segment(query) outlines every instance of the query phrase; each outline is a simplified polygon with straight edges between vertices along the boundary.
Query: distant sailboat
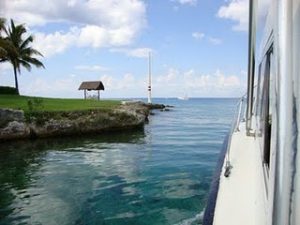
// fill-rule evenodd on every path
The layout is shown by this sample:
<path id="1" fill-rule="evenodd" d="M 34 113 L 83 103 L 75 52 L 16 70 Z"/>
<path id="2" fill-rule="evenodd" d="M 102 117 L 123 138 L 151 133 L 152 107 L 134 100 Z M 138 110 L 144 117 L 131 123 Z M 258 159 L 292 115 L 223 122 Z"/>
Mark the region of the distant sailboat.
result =
<path id="1" fill-rule="evenodd" d="M 183 95 L 185 96 L 180 96 L 179 95 L 178 100 L 189 100 L 189 96 L 188 98 L 187 94 Z"/>

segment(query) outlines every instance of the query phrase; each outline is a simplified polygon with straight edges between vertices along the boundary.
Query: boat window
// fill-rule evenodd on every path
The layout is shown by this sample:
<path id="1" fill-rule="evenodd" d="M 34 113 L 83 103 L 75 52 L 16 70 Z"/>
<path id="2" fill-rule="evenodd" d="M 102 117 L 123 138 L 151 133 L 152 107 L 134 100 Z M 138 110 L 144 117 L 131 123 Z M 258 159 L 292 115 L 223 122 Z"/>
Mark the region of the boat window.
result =
<path id="1" fill-rule="evenodd" d="M 254 115 L 256 117 L 258 116 L 258 112 L 257 108 L 258 104 L 257 105 L 258 101 L 258 97 L 259 81 L 260 76 L 257 76 L 256 74 L 255 78 L 255 82 L 253 94 L 253 100 L 252 115 Z M 258 68 L 258 70 L 257 74 L 259 75 L 261 70 L 262 63 L 261 63 Z"/>
<path id="2" fill-rule="evenodd" d="M 257 135 L 260 140 L 261 151 L 262 149 L 263 160 L 266 166 L 269 167 L 270 159 L 270 147 L 271 127 L 271 123 L 272 123 L 271 119 L 270 96 L 271 98 L 270 92 L 271 68 L 273 57 L 272 49 L 270 49 L 264 58 L 262 62 L 259 67 L 258 73 L 257 94 L 257 104 L 256 108 L 257 128 Z"/>
<path id="3" fill-rule="evenodd" d="M 266 81 L 265 82 L 266 76 L 266 72 L 267 56 L 265 56 L 259 67 L 259 71 L 257 85 L 257 104 L 256 108 L 257 126 L 257 135 L 260 137 L 262 137 L 264 129 L 263 130 L 263 125 L 262 121 L 263 113 L 264 101 L 263 97 L 265 96 L 264 93 L 264 88 Z"/>
<path id="4" fill-rule="evenodd" d="M 271 141 L 271 135 L 272 117 L 271 98 L 272 97 L 271 92 L 271 84 L 273 77 L 272 75 L 274 71 L 273 68 L 273 53 L 272 49 L 271 49 L 268 54 L 268 63 L 266 69 L 266 74 L 268 78 L 268 81 L 266 91 L 266 102 L 264 118 L 264 125 L 265 129 L 264 136 L 264 163 L 267 165 L 268 169 L 270 165 L 270 161 Z"/>
<path id="5" fill-rule="evenodd" d="M 269 168 L 270 156 L 270 137 L 271 127 L 270 114 L 269 116 L 270 110 L 270 100 L 269 102 L 270 93 L 269 95 L 270 90 L 269 86 L 270 82 L 270 55 L 267 55 L 266 65 L 265 70 L 265 77 L 263 87 L 262 99 L 262 103 L 261 120 L 262 129 L 263 133 L 262 137 L 263 147 L 263 152 L 264 162 Z"/>
<path id="6" fill-rule="evenodd" d="M 256 95 L 256 100 L 257 98 L 256 103 L 255 114 L 256 118 L 259 114 L 258 112 L 260 111 L 260 98 L 259 100 L 260 92 L 261 92 L 260 89 L 260 82 L 262 78 L 261 77 L 261 72 L 262 68 L 261 68 L 263 63 L 260 63 L 258 71 L 257 85 L 256 92 L 257 92 Z"/>

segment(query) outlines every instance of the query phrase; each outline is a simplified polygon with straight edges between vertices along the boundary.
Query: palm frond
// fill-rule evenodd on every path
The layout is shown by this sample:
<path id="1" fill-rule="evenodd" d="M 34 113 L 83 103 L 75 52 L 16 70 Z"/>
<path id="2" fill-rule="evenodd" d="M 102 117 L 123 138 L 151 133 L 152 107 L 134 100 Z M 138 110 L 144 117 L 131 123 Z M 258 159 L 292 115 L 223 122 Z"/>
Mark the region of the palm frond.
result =
<path id="1" fill-rule="evenodd" d="M 30 57 L 26 57 L 25 59 L 24 57 L 24 61 L 25 61 L 37 67 L 38 68 L 45 68 L 45 67 L 42 62 L 35 58 Z"/>
<path id="2" fill-rule="evenodd" d="M 33 38 L 31 35 L 27 38 L 26 39 L 26 40 L 22 42 L 24 43 L 21 43 L 20 49 L 22 49 L 27 48 L 29 44 L 33 42 Z"/>
<path id="3" fill-rule="evenodd" d="M 41 56 L 43 56 L 39 51 L 30 47 L 23 49 L 21 51 L 22 56 L 23 55 L 32 56 L 36 55 Z"/>
<path id="4" fill-rule="evenodd" d="M 29 71 L 31 71 L 31 66 L 29 62 L 24 60 L 21 60 L 19 61 L 21 65 L 27 69 Z M 18 70 L 19 72 L 20 74 L 20 69 Z"/>
<path id="5" fill-rule="evenodd" d="M 11 27 L 9 29 L 8 33 L 8 37 L 12 43 L 16 46 L 20 47 L 23 41 L 22 39 L 23 33 L 24 35 L 27 31 L 24 25 L 23 24 L 17 25 L 14 24 L 13 20 L 11 20 Z"/>
<path id="6" fill-rule="evenodd" d="M 3 30 L 7 35 L 7 30 L 5 25 L 6 23 L 6 19 L 5 18 L 1 18 L 0 16 L 0 35 Z"/>
<path id="7" fill-rule="evenodd" d="M 6 58 L 7 54 L 7 52 L 4 48 L 0 47 L 0 58 L 1 60 Z M 1 61 L 0 60 L 0 62 L 1 62 Z"/>
<path id="8" fill-rule="evenodd" d="M 38 51 L 39 50 L 33 49 L 31 47 L 31 55 L 35 55 L 42 56 L 43 58 L 43 54 Z"/>
<path id="9" fill-rule="evenodd" d="M 4 49 L 6 52 L 6 57 L 11 57 L 15 58 L 18 57 L 18 52 L 14 45 L 7 39 L 1 39 L 0 37 L 0 48 Z"/>
<path id="10" fill-rule="evenodd" d="M 0 59 L 1 59 L 7 56 L 6 43 L 1 37 L 0 39 Z"/>

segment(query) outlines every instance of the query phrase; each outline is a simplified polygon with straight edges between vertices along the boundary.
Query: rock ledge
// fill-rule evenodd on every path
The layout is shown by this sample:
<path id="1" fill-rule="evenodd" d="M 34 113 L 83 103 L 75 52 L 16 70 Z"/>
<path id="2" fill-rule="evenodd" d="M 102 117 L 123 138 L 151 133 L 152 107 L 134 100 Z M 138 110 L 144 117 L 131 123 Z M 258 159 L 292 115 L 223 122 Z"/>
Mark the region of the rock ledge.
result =
<path id="1" fill-rule="evenodd" d="M 82 111 L 58 112 L 47 112 L 41 111 L 26 113 L 20 110 L 6 109 L 0 109 L 0 140 L 7 140 L 33 138 L 50 137 L 82 134 L 89 133 L 98 133 L 107 131 L 132 129 L 142 127 L 148 119 L 149 112 L 152 108 L 147 104 L 140 102 L 135 102 L 131 103 L 129 102 L 119 106 L 118 108 L 111 110 L 97 110 L 99 109 Z"/>

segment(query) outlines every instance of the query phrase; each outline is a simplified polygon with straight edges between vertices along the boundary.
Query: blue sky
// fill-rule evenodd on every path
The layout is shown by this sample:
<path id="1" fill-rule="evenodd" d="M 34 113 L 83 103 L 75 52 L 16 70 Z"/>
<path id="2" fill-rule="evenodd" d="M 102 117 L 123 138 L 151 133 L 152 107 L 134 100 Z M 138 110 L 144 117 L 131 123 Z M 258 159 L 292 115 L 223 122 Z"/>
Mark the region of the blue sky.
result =
<path id="1" fill-rule="evenodd" d="M 101 95 L 106 98 L 135 97 L 147 97 L 148 52 L 151 51 L 153 60 L 153 97 L 177 97 L 186 94 L 191 97 L 239 97 L 246 91 L 248 1 L 244 0 L 143 0 L 49 0 L 5 0 L 0 2 L 0 17 L 11 18 L 20 23 L 25 23 L 29 30 L 35 37 L 34 47 L 44 54 L 43 60 L 46 69 L 33 69 L 30 73 L 23 69 L 19 78 L 20 92 L 24 95 L 77 98 L 83 95 L 78 89 L 81 82 L 91 80 L 102 80 L 106 89 Z M 7 64 L 0 64 L 0 85 L 14 85 L 13 75 L 11 66 Z"/>

